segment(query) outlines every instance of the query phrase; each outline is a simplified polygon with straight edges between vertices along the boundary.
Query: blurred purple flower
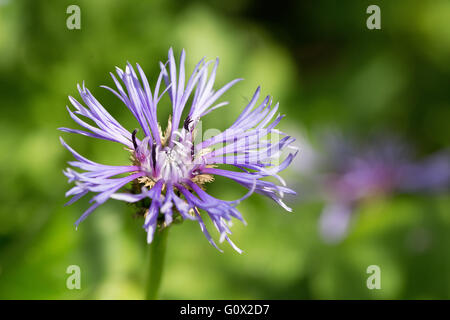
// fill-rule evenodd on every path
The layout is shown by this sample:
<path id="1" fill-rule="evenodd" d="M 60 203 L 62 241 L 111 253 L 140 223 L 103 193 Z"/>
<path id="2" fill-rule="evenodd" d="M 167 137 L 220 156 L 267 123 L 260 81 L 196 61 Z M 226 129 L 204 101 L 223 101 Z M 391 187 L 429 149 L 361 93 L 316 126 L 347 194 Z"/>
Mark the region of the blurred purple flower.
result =
<path id="1" fill-rule="evenodd" d="M 406 165 L 401 169 L 398 185 L 399 190 L 406 192 L 421 192 L 425 193 L 430 192 L 448 191 L 450 184 L 450 151 L 446 150 L 435 153 L 428 157 L 422 162 Z"/>
<path id="2" fill-rule="evenodd" d="M 391 137 L 379 140 L 365 148 L 358 148 L 341 139 L 333 139 L 331 145 L 328 145 L 330 164 L 329 172 L 324 180 L 325 195 L 327 203 L 322 213 L 319 223 L 320 232 L 324 240 L 331 243 L 339 242 L 347 234 L 352 215 L 361 201 L 379 195 L 388 195 L 396 193 L 429 192 L 448 190 L 450 184 L 449 153 L 445 151 L 428 157 L 422 162 L 413 162 L 411 155 L 406 145 Z"/>
<path id="3" fill-rule="evenodd" d="M 87 108 L 72 97 L 68 97 L 76 111 L 67 110 L 73 120 L 88 131 L 64 128 L 59 130 L 122 143 L 131 154 L 132 165 L 114 166 L 96 163 L 78 154 L 61 139 L 62 144 L 73 154 L 77 161 L 68 162 L 71 166 L 81 169 L 81 173 L 69 168 L 64 173 L 75 186 L 67 192 L 65 196 L 72 196 L 69 205 L 90 192 L 97 194 L 91 199 L 92 206 L 76 221 L 76 226 L 109 198 L 132 203 L 142 203 L 147 197 L 152 201 L 146 209 L 144 227 L 147 232 L 147 241 L 151 243 L 157 227 L 166 227 L 171 224 L 176 212 L 183 219 L 196 220 L 210 243 L 220 251 L 207 231 L 200 209 L 207 214 L 220 234 L 220 241 L 227 240 L 236 251 L 241 252 L 228 237 L 231 218 L 236 218 L 245 223 L 239 211 L 235 208 L 239 202 L 256 192 L 271 198 L 287 210 L 292 211 L 282 202 L 283 194 L 295 194 L 277 174 L 286 168 L 296 155 L 290 152 L 280 165 L 281 151 L 296 140 L 274 128 L 284 116 L 277 114 L 278 104 L 273 105 L 269 95 L 257 106 L 260 91 L 259 87 L 249 103 L 233 124 L 220 134 L 194 145 L 194 140 L 200 118 L 228 103 L 214 103 L 240 79 L 233 80 L 217 91 L 213 88 L 218 63 L 217 59 L 209 76 L 208 71 L 209 62 L 200 61 L 186 82 L 185 75 L 185 50 L 180 55 L 178 71 L 172 49 L 170 49 L 167 64 L 160 63 L 161 70 L 153 93 L 142 69 L 137 64 L 137 73 L 129 63 L 124 70 L 116 68 L 117 76 L 111 74 L 117 90 L 106 87 L 124 103 L 136 119 L 143 132 L 143 139 L 138 139 L 136 129 L 131 133 L 112 117 L 83 84 L 78 90 Z M 224 201 L 213 197 L 204 191 L 204 185 L 212 181 L 214 175 L 224 176 L 247 188 L 249 192 L 238 201 Z M 157 106 L 165 91 L 169 94 L 173 112 L 164 134 L 157 121 Z M 133 185 L 132 192 L 118 193 L 120 189 L 132 181 Z M 190 98 L 192 102 L 187 117 L 182 121 L 183 111 Z M 215 168 L 222 164 L 234 166 L 238 171 Z M 271 176 L 277 178 L 281 185 L 261 179 Z M 275 142 L 263 138 L 277 134 L 282 138 Z M 79 115 L 93 121 L 95 126 L 83 121 Z M 162 80 L 167 88 L 160 94 Z"/>

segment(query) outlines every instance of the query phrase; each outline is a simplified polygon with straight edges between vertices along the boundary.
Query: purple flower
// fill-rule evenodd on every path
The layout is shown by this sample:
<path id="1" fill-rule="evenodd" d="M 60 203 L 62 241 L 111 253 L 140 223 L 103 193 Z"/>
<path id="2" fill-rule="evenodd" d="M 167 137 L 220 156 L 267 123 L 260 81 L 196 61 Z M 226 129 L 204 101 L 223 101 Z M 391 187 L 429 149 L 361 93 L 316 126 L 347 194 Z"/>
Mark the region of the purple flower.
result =
<path id="1" fill-rule="evenodd" d="M 433 193 L 443 191 L 448 191 L 450 184 L 450 155 L 447 149 L 427 157 L 421 161 L 413 159 L 411 148 L 393 136 L 391 136 L 362 147 L 354 147 L 348 140 L 332 139 L 328 157 L 332 162 L 330 172 L 325 180 L 324 186 L 327 204 L 324 209 L 320 218 L 319 226 L 322 237 L 326 242 L 333 243 L 341 241 L 346 235 L 351 224 L 352 214 L 356 212 L 361 202 L 380 195 L 389 196 L 404 193 Z"/>
<path id="2" fill-rule="evenodd" d="M 131 165 L 115 166 L 96 163 L 78 154 L 61 139 L 62 144 L 73 154 L 77 161 L 68 162 L 73 167 L 80 168 L 82 173 L 69 168 L 63 173 L 76 185 L 67 192 L 65 196 L 72 196 L 69 205 L 90 192 L 96 194 L 91 200 L 92 206 L 75 222 L 76 226 L 109 198 L 144 205 L 144 228 L 147 232 L 147 241 L 151 243 L 156 229 L 169 226 L 176 217 L 197 221 L 210 243 L 219 250 L 205 226 L 204 217 L 209 216 L 220 235 L 220 242 L 227 240 L 236 251 L 241 252 L 229 238 L 229 225 L 233 217 L 245 222 L 236 205 L 254 192 L 270 197 L 287 210 L 291 211 L 282 200 L 284 194 L 296 194 L 293 190 L 286 187 L 284 181 L 278 174 L 290 164 L 297 153 L 288 153 L 281 163 L 282 151 L 290 146 L 295 139 L 274 128 L 284 116 L 276 115 L 278 104 L 273 105 L 269 95 L 261 103 L 257 104 L 260 93 L 259 87 L 250 101 L 236 120 L 228 129 L 206 140 L 195 143 L 200 120 L 204 116 L 227 103 L 215 103 L 223 94 L 241 79 L 233 80 L 215 92 L 213 87 L 218 64 L 217 59 L 209 75 L 209 62 L 200 61 L 187 80 L 185 76 L 185 50 L 180 55 L 178 72 L 172 49 L 170 49 L 167 64 L 160 63 L 161 70 L 153 92 L 141 67 L 137 64 L 137 73 L 129 63 L 124 71 L 116 67 L 117 76 L 111 73 L 116 89 L 106 87 L 126 105 L 138 122 L 143 134 L 142 140 L 137 137 L 137 129 L 131 132 L 126 129 L 115 119 L 108 112 L 83 84 L 78 90 L 86 107 L 73 98 L 68 97 L 76 111 L 68 110 L 72 119 L 87 130 L 60 128 L 60 130 L 121 143 L 131 153 Z M 249 190 L 242 198 L 234 201 L 219 200 L 205 192 L 205 185 L 213 181 L 215 174 L 235 181 Z M 165 92 L 169 95 L 172 107 L 172 113 L 165 131 L 161 130 L 157 120 L 157 106 Z M 186 118 L 182 119 L 183 112 L 189 100 L 191 105 Z M 281 185 L 262 179 L 275 176 Z M 221 169 L 216 167 L 223 164 L 229 165 L 236 170 Z M 131 182 L 132 188 L 123 192 L 118 192 Z M 80 115 L 96 123 L 92 125 L 82 120 Z M 162 84 L 166 88 L 160 93 Z M 274 141 L 276 135 L 279 139 Z"/>

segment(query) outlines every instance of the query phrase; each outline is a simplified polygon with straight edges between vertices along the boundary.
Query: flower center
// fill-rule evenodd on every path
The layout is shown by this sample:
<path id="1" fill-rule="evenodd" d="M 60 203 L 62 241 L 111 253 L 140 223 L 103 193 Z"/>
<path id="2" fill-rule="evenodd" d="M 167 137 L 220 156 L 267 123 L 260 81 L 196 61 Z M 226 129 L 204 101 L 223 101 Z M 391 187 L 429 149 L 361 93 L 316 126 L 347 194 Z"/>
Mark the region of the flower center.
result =
<path id="1" fill-rule="evenodd" d="M 165 147 L 160 151 L 156 153 L 156 160 L 155 173 L 158 174 L 159 172 L 159 177 L 166 181 L 177 182 L 181 182 L 181 180 L 191 177 L 192 169 L 195 168 L 191 158 L 190 151 L 190 142 L 183 142 L 175 144 L 173 147 Z"/>
<path id="2" fill-rule="evenodd" d="M 199 185 L 214 181 L 214 179 L 210 174 L 200 174 L 196 171 L 202 164 L 202 156 L 212 150 L 206 149 L 194 156 L 193 139 L 193 133 L 189 129 L 189 125 L 192 121 L 188 118 L 185 120 L 184 127 L 179 131 L 174 132 L 172 143 L 169 143 L 171 124 L 171 119 L 169 116 L 168 126 L 164 134 L 160 131 L 160 139 L 163 145 L 158 145 L 149 137 L 145 137 L 139 144 L 136 140 L 136 134 L 137 130 L 133 131 L 132 138 L 135 150 L 132 156 L 132 162 L 140 167 L 141 171 L 146 175 L 138 179 L 139 183 L 147 187 L 152 187 L 156 181 L 161 179 L 165 182 L 176 183 L 182 183 L 188 178 Z M 205 167 L 214 167 L 211 165 Z"/>
<path id="3" fill-rule="evenodd" d="M 141 170 L 146 173 L 146 176 L 154 182 L 162 178 L 165 182 L 178 183 L 183 182 L 184 179 L 189 179 L 193 177 L 194 164 L 192 157 L 192 147 L 191 136 L 184 131 L 183 134 L 178 134 L 177 139 L 172 141 L 172 144 L 164 145 L 158 145 L 152 142 L 150 137 L 144 138 L 139 144 L 135 142 L 135 148 L 133 158 L 133 162 L 140 166 Z"/>

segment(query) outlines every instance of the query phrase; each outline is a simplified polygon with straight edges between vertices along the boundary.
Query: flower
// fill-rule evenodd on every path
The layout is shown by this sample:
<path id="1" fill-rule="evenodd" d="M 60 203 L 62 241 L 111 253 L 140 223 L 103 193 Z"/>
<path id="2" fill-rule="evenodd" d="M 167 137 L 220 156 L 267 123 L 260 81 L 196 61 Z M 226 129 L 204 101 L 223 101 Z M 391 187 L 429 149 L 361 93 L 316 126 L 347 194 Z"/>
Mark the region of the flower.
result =
<path id="1" fill-rule="evenodd" d="M 414 159 L 412 149 L 408 144 L 400 140 L 394 135 L 385 136 L 363 146 L 355 146 L 349 138 L 338 137 L 329 140 L 327 158 L 331 160 L 329 172 L 323 182 L 324 191 L 326 204 L 322 212 L 319 222 L 320 233 L 325 242 L 332 243 L 337 243 L 343 240 L 349 231 L 353 216 L 358 210 L 362 203 L 378 196 L 391 196 L 404 193 L 413 194 L 428 194 L 448 191 L 450 184 L 450 155 L 447 149 L 428 156 L 421 161 Z"/>
<path id="2" fill-rule="evenodd" d="M 296 153 L 291 152 L 279 163 L 283 151 L 295 140 L 274 128 L 284 116 L 276 115 L 278 104 L 273 105 L 269 95 L 257 106 L 260 91 L 259 87 L 249 103 L 233 124 L 224 131 L 206 140 L 196 143 L 197 128 L 201 118 L 216 109 L 227 104 L 227 102 L 215 104 L 222 95 L 241 79 L 233 80 L 215 92 L 213 88 L 218 63 L 217 59 L 209 76 L 209 63 L 203 59 L 196 65 L 189 79 L 185 79 L 185 51 L 181 51 L 178 74 L 173 49 L 169 49 L 167 64 L 160 63 L 161 70 L 153 92 L 141 67 L 137 64 L 137 73 L 128 62 L 125 71 L 116 67 L 117 77 L 111 73 L 116 89 L 106 87 L 124 103 L 136 119 L 144 135 L 142 139 L 137 138 L 137 129 L 131 132 L 126 129 L 102 106 L 85 86 L 77 86 L 85 107 L 72 97 L 68 97 L 75 110 L 67 109 L 72 119 L 87 130 L 63 128 L 59 130 L 124 144 L 131 155 L 131 165 L 117 166 L 100 164 L 87 159 L 76 152 L 61 139 L 62 144 L 73 154 L 77 161 L 69 162 L 71 166 L 84 170 L 80 173 L 69 167 L 64 173 L 75 186 L 67 192 L 65 196 L 72 196 L 68 204 L 73 203 L 90 192 L 97 194 L 91 200 L 92 206 L 75 222 L 76 226 L 109 198 L 132 203 L 140 203 L 145 206 L 145 216 L 144 228 L 147 232 L 147 242 L 151 243 L 156 229 L 169 226 L 176 217 L 197 221 L 209 242 L 220 251 L 207 230 L 204 221 L 205 214 L 209 217 L 220 234 L 220 242 L 227 240 L 236 251 L 242 252 L 229 238 L 231 219 L 235 218 L 245 223 L 243 217 L 236 208 L 237 204 L 255 192 L 271 198 L 287 210 L 291 211 L 282 200 L 284 194 L 295 194 L 278 174 L 290 164 Z M 219 200 L 205 192 L 205 184 L 213 181 L 215 174 L 235 181 L 249 190 L 242 198 L 234 201 Z M 173 111 L 164 134 L 157 121 L 157 106 L 165 92 L 169 95 Z M 182 121 L 182 114 L 190 98 L 192 102 L 187 117 Z M 276 177 L 281 185 L 262 179 L 267 177 Z M 127 192 L 118 192 L 130 182 L 133 188 Z M 218 168 L 221 164 L 231 165 L 236 171 Z M 282 138 L 275 142 L 266 137 L 278 135 Z M 95 126 L 83 121 L 79 116 L 92 120 Z M 160 88 L 165 85 L 164 91 L 160 94 Z"/>

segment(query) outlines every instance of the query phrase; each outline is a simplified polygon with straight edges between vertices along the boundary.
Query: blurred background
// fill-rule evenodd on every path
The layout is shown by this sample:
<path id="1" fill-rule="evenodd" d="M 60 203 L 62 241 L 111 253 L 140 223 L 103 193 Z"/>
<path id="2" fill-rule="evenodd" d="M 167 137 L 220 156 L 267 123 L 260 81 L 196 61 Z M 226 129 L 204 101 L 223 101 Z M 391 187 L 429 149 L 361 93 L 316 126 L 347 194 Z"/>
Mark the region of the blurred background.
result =
<path id="1" fill-rule="evenodd" d="M 209 245 L 196 223 L 188 221 L 171 227 L 161 297 L 173 299 L 450 299 L 449 135 L 450 103 L 450 1 L 325 1 L 264 4 L 257 0 L 201 1 L 156 0 L 135 2 L 122 0 L 71 1 L 0 0 L 0 299 L 142 299 L 146 258 L 146 243 L 142 220 L 133 217 L 133 208 L 113 199 L 100 207 L 75 231 L 73 223 L 88 206 L 88 198 L 63 208 L 68 184 L 62 172 L 72 155 L 59 144 L 59 135 L 88 159 L 108 164 L 128 164 L 127 156 L 120 145 L 59 132 L 57 127 L 76 127 L 65 110 L 69 95 L 79 98 L 75 85 L 84 81 L 99 101 L 131 131 L 137 126 L 132 116 L 120 101 L 99 85 L 114 85 L 109 75 L 116 66 L 139 62 L 154 85 L 158 72 L 158 61 L 166 61 L 168 48 L 172 46 L 177 56 L 185 47 L 190 70 L 202 56 L 221 59 L 215 88 L 239 76 L 245 79 L 223 97 L 231 104 L 205 117 L 202 126 L 223 129 L 234 121 L 258 85 L 280 103 L 280 111 L 286 115 L 279 128 L 296 137 L 300 152 L 292 166 L 282 174 L 299 195 L 286 201 L 295 210 L 291 214 L 258 194 L 238 206 L 249 225 L 234 224 L 232 238 L 244 252 L 241 256 L 224 242 L 222 254 Z M 243 191 L 222 180 L 207 187 L 211 194 L 223 199 L 237 199 Z M 372 3 L 381 7 L 381 30 L 366 29 L 367 8 Z M 73 3 L 81 7 L 81 30 L 68 30 L 66 8 Z M 372 264 L 381 267 L 381 290 L 368 290 L 366 268 Z M 67 266 L 81 266 L 81 290 L 66 289 Z M 164 126 L 170 109 L 158 110 Z"/>

